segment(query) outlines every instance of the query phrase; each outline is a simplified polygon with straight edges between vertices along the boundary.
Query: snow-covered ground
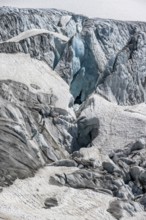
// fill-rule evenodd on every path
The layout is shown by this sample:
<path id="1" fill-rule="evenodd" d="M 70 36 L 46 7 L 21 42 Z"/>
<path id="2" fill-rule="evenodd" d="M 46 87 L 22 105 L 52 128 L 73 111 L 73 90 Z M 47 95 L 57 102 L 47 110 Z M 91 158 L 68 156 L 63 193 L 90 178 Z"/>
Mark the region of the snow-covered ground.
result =
<path id="1" fill-rule="evenodd" d="M 88 118 L 89 122 L 94 117 L 99 119 L 99 133 L 95 139 L 94 139 L 92 144 L 96 147 L 100 148 L 106 152 L 110 152 L 112 149 L 123 148 L 129 144 L 130 143 L 136 142 L 138 139 L 143 138 L 145 139 L 146 127 L 146 104 L 142 103 L 137 105 L 129 106 L 120 106 L 115 103 L 110 102 L 104 99 L 104 98 L 97 94 L 92 94 L 94 95 L 90 96 L 90 100 L 94 100 L 92 104 L 92 110 L 91 112 L 91 107 L 90 105 L 82 111 L 80 117 L 83 117 Z M 82 128 L 82 132 L 84 131 Z"/>
<path id="2" fill-rule="evenodd" d="M 58 98 L 56 102 L 56 107 L 57 107 L 68 110 L 69 111 L 74 115 L 73 111 L 70 109 L 68 109 L 69 102 L 72 97 L 70 93 L 69 92 L 69 87 L 59 75 L 48 66 L 45 62 L 36 60 L 32 58 L 28 55 L 22 53 L 16 54 L 7 54 L 1 53 L 0 56 L 0 80 L 5 80 L 9 79 L 18 82 L 26 84 L 32 92 L 40 92 L 49 94 L 53 94 Z M 39 90 L 35 90 L 30 84 L 34 84 L 40 87 L 40 89 Z"/>
<path id="3" fill-rule="evenodd" d="M 0 194 L 0 220 L 64 220 L 115 220 L 115 218 L 106 211 L 108 208 L 110 203 L 114 198 L 106 194 L 98 193 L 88 189 L 80 190 L 82 189 L 75 189 L 63 186 L 51 185 L 49 182 L 50 176 L 57 174 L 70 173 L 76 170 L 78 168 L 56 167 L 46 167 L 39 170 L 35 176 L 35 177 L 22 180 L 16 180 L 12 186 L 3 189 L 3 190 Z M 44 209 L 44 201 L 48 198 L 52 198 L 50 197 L 56 198 L 59 205 L 50 209 Z M 120 220 L 146 220 L 146 214 L 143 212 L 141 212 L 132 217 L 124 217 Z"/>
<path id="4" fill-rule="evenodd" d="M 106 210 L 108 209 L 109 203 L 114 199 L 110 196 L 95 192 L 91 190 L 82 190 L 65 187 L 58 186 L 49 184 L 49 180 L 50 176 L 56 173 L 62 174 L 63 173 L 69 173 L 74 171 L 78 168 L 56 167 L 46 167 L 46 168 L 39 170 L 35 177 L 22 180 L 16 180 L 14 184 L 9 187 L 4 189 L 2 193 L 0 193 L 0 219 L 15 220 L 96 220 L 115 220 Z M 44 204 L 45 198 L 53 197 L 57 199 L 59 203 L 59 206 L 49 209 L 44 209 Z"/>

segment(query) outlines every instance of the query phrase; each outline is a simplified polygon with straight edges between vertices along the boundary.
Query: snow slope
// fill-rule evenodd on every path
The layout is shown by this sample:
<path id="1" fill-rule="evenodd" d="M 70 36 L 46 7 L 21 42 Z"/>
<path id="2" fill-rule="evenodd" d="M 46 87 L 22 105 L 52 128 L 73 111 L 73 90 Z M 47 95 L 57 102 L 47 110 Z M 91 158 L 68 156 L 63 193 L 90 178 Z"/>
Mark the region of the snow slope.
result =
<path id="1" fill-rule="evenodd" d="M 51 167 L 47 167 L 39 171 L 34 178 L 29 178 L 25 180 L 18 180 L 11 186 L 5 189 L 0 195 L 0 219 L 15 220 L 71 220 L 102 220 L 100 219 L 109 220 L 115 220 L 106 210 L 108 208 L 109 202 L 114 199 L 110 196 L 94 192 L 90 190 L 82 190 L 74 189 L 67 187 L 61 187 L 49 184 L 49 178 L 56 173 L 70 173 L 78 168 L 69 168 L 63 167 L 59 168 Z M 44 200 L 49 197 L 56 197 L 59 203 L 59 206 L 49 209 L 44 209 Z"/>
<path id="2" fill-rule="evenodd" d="M 16 43 L 21 41 L 22 40 L 26 39 L 27 38 L 42 34 L 50 34 L 64 41 L 68 41 L 69 39 L 69 38 L 63 35 L 56 32 L 49 31 L 44 29 L 30 29 L 32 30 L 28 30 L 26 31 L 21 33 L 15 37 L 12 38 L 6 41 L 7 42 L 16 42 Z"/>
<path id="3" fill-rule="evenodd" d="M 1 53 L 0 56 L 0 80 L 6 80 L 8 79 L 23 83 L 27 85 L 32 92 L 36 92 L 39 91 L 30 86 L 32 85 L 30 84 L 34 84 L 40 87 L 40 88 L 39 92 L 46 93 L 51 93 L 57 96 L 58 98 L 56 103 L 56 107 L 62 108 L 68 110 L 69 110 L 68 106 L 71 98 L 72 98 L 71 94 L 69 92 L 69 86 L 48 66 L 45 62 L 30 58 L 30 56 L 22 53 L 16 54 L 5 54 Z"/>

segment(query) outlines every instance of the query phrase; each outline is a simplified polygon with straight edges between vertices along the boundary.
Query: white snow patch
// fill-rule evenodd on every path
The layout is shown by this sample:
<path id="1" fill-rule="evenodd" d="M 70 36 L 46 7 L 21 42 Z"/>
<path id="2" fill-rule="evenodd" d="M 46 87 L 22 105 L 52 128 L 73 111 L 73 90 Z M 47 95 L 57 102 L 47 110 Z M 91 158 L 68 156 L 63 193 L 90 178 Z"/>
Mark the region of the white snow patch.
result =
<path id="1" fill-rule="evenodd" d="M 54 71 L 44 62 L 43 61 L 39 61 L 30 57 L 30 55 L 21 53 L 17 54 L 8 54 L 0 53 L 0 80 L 7 80 L 9 79 L 18 82 L 26 84 L 32 92 L 36 93 L 40 92 L 49 94 L 53 94 L 57 97 L 56 106 L 60 108 L 65 109 L 74 115 L 73 110 L 69 108 L 68 107 L 70 101 L 72 97 L 72 96 L 69 91 L 69 87 L 67 83 Z M 31 87 L 31 84 L 34 84 L 40 87 L 39 91 Z"/>
<path id="2" fill-rule="evenodd" d="M 132 143 L 140 139 L 140 138 L 144 138 L 145 140 L 146 126 L 146 104 L 144 104 L 144 103 L 132 106 L 120 106 L 114 103 L 112 103 L 108 101 L 99 95 L 98 94 L 94 94 L 90 96 L 90 99 L 93 103 L 86 108 L 82 111 L 80 117 L 84 117 L 88 119 L 89 120 L 93 118 L 94 117 L 99 119 L 99 133 L 96 138 L 92 141 L 93 146 L 97 147 L 103 151 L 107 153 L 108 151 L 108 153 L 115 149 L 120 148 L 122 149 L 130 143 Z"/>
<path id="3" fill-rule="evenodd" d="M 69 38 L 64 35 L 63 35 L 60 33 L 49 31 L 45 29 L 30 29 L 32 30 L 28 30 L 24 32 L 23 32 L 16 36 L 4 42 L 16 42 L 14 43 L 20 42 L 20 41 L 25 39 L 31 37 L 42 34 L 49 34 L 53 35 L 53 36 L 58 38 L 62 40 L 67 42 L 69 39 Z M 3 43 L 2 41 L 1 43 Z"/>
<path id="4" fill-rule="evenodd" d="M 64 15 L 66 16 L 62 16 L 60 20 L 60 23 L 62 27 L 65 27 L 70 20 L 71 20 L 72 16 L 67 15 L 69 16 Z"/>
<path id="5" fill-rule="evenodd" d="M 61 174 L 66 173 L 70 173 L 78 169 L 77 168 L 57 167 L 47 167 L 40 170 L 33 178 L 29 178 L 24 180 L 16 180 L 14 184 L 9 187 L 4 189 L 2 193 L 0 193 L 0 217 L 4 219 L 11 220 L 60 220 L 115 220 L 106 210 L 108 209 L 109 203 L 114 199 L 110 196 L 92 191 L 93 190 L 85 190 L 75 189 L 68 187 L 62 187 L 54 185 L 49 184 L 49 177 L 57 173 Z M 49 197 L 54 197 L 58 200 L 59 206 L 49 209 L 44 209 L 44 200 Z"/>

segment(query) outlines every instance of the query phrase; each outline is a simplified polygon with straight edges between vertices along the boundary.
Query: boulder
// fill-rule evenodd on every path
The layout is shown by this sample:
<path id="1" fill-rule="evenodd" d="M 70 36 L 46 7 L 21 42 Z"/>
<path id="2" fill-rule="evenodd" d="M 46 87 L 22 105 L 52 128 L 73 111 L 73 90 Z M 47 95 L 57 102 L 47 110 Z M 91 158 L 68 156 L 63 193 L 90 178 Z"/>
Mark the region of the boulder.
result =
<path id="1" fill-rule="evenodd" d="M 56 198 L 47 198 L 44 203 L 46 209 L 51 208 L 58 206 L 58 202 Z"/>
<path id="2" fill-rule="evenodd" d="M 131 177 L 134 181 L 137 180 L 135 181 L 139 180 L 139 179 L 141 175 L 142 172 L 143 174 L 144 170 L 144 169 L 138 166 L 133 166 L 132 168 L 131 166 L 130 173 Z"/>
<path id="3" fill-rule="evenodd" d="M 64 160 L 60 160 L 55 162 L 49 165 L 52 166 L 60 166 L 73 167 L 77 167 L 77 163 L 73 160 L 65 159 Z"/>
<path id="4" fill-rule="evenodd" d="M 131 151 L 136 151 L 141 150 L 145 148 L 146 144 L 144 139 L 139 139 L 141 140 L 136 141 L 132 147 L 131 146 Z"/>
<path id="5" fill-rule="evenodd" d="M 114 172 L 119 169 L 112 161 L 107 161 L 109 162 L 104 162 L 102 163 L 103 169 L 107 171 L 108 173 L 113 174 L 113 172 Z"/>

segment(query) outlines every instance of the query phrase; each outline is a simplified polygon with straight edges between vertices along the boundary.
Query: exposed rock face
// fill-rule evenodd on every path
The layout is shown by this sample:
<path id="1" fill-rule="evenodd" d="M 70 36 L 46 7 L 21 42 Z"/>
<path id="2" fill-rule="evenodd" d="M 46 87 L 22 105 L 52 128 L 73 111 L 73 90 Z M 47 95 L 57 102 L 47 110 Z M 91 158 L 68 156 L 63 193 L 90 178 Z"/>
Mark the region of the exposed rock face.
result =
<path id="1" fill-rule="evenodd" d="M 58 185 L 67 186 L 74 189 L 74 193 L 81 189 L 92 191 L 95 200 L 97 193 L 112 202 L 106 206 L 105 214 L 102 208 L 102 216 L 94 210 L 86 219 L 100 219 L 103 215 L 105 219 L 122 219 L 133 218 L 142 219 L 146 205 L 145 197 L 146 191 L 146 169 L 145 158 L 146 150 L 145 146 L 146 140 L 146 36 L 146 24 L 141 22 L 126 22 L 98 19 L 90 19 L 83 16 L 56 10 L 17 9 L 4 7 L 0 9 L 0 152 L 0 186 L 3 187 L 12 184 L 16 178 L 23 179 L 34 175 L 39 168 L 47 165 L 48 171 L 57 168 L 63 172 L 59 173 L 55 172 L 51 176 L 49 184 L 53 184 L 54 189 L 61 190 Z M 48 216 L 51 220 L 54 215 L 52 209 L 60 210 L 60 202 L 56 196 L 48 196 L 42 199 L 46 209 L 49 208 L 52 215 Z M 44 213 L 43 219 L 48 219 Z M 73 216 L 73 220 L 80 219 Z M 21 218 L 28 220 L 27 216 Z M 86 192 L 81 192 L 84 197 Z M 77 205 L 77 211 L 81 208 Z M 62 218 L 66 217 L 66 211 Z M 61 220 L 57 216 L 55 220 Z"/>
<path id="2" fill-rule="evenodd" d="M 0 54 L 1 58 L 0 60 L 1 64 L 0 99 L 1 106 L 0 111 L 0 143 L 1 148 L 0 161 L 0 184 L 2 186 L 11 184 L 17 177 L 24 178 L 33 175 L 38 168 L 43 166 L 47 163 L 53 162 L 59 159 L 64 159 L 68 156 L 68 152 L 71 152 L 76 141 L 77 131 L 76 124 L 74 124 L 75 116 L 72 107 L 69 108 L 71 97 L 69 90 L 68 85 L 49 68 L 46 64 L 30 58 L 29 56 L 22 54 L 13 55 L 5 54 Z"/>
<path id="3" fill-rule="evenodd" d="M 36 170 L 40 167 L 47 163 L 61 159 L 66 157 L 68 155 L 64 151 L 65 143 L 63 135 L 63 124 L 62 127 L 62 132 L 57 129 L 58 120 L 61 120 L 68 124 L 70 124 L 71 116 L 69 120 L 66 115 L 63 115 L 59 109 L 55 108 L 55 102 L 57 98 L 52 94 L 44 94 L 40 92 L 32 93 L 26 85 L 16 82 L 8 80 L 4 80 L 0 82 L 0 100 L 1 104 L 0 113 L 0 147 L 1 151 L 0 158 L 0 184 L 5 185 L 9 184 L 18 177 L 23 178 L 33 175 Z M 56 134 L 60 135 L 60 143 L 58 138 L 54 135 Z M 57 113 L 57 119 L 54 118 Z M 62 146 L 60 145 L 63 140 Z M 63 116 L 63 119 L 60 118 Z M 54 131 L 51 130 L 54 128 Z"/>
<path id="4" fill-rule="evenodd" d="M 54 35 L 54 37 L 52 37 L 50 33 L 54 33 L 46 30 L 36 29 L 32 29 L 30 33 L 30 31 L 25 32 L 24 31 L 25 35 L 23 38 L 20 33 L 16 39 L 15 37 L 10 40 L 0 44 L 0 51 L 4 53 L 19 53 L 24 52 L 22 53 L 30 54 L 31 57 L 36 58 L 39 60 L 42 60 L 46 62 L 52 69 L 54 69 L 58 62 L 63 52 L 65 47 L 65 43 L 68 39 L 68 38 L 62 35 Z M 30 34 L 30 37 L 25 37 L 29 36 Z"/>

